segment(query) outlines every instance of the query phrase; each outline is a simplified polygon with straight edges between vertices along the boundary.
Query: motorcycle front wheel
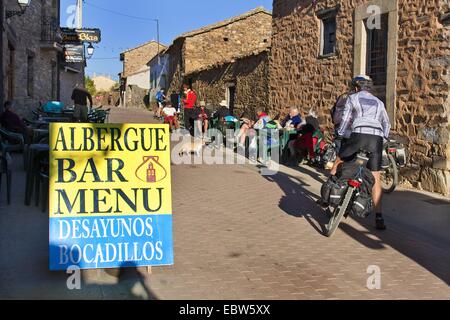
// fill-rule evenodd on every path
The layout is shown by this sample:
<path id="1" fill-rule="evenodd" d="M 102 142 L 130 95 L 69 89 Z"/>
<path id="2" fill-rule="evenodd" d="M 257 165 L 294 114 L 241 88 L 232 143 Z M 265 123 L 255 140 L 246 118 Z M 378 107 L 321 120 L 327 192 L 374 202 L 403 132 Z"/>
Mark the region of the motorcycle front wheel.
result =
<path id="1" fill-rule="evenodd" d="M 384 193 L 389 194 L 395 191 L 396 187 L 397 187 L 399 178 L 398 173 L 398 169 L 397 164 L 393 156 L 389 154 L 388 157 L 389 163 L 389 167 L 383 170 L 382 174 L 381 175 L 381 180 L 383 191 Z"/>

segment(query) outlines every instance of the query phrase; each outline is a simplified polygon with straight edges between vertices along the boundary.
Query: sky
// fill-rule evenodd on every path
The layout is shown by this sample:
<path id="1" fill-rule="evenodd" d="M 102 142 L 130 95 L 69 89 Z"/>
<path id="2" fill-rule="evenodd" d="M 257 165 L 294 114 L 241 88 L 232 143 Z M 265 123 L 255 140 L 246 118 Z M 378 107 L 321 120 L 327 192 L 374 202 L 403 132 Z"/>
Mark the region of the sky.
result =
<path id="1" fill-rule="evenodd" d="M 121 52 L 157 38 L 156 23 L 150 19 L 160 19 L 160 42 L 169 46 L 177 36 L 183 33 L 242 14 L 257 7 L 262 6 L 271 11 L 273 0 L 199 0 L 185 1 L 179 0 L 85 0 L 83 8 L 83 27 L 90 28 L 100 28 L 102 33 L 102 42 L 95 45 L 95 52 L 92 58 L 87 61 L 88 66 L 86 72 L 89 76 L 98 75 L 108 75 L 116 79 L 118 74 L 123 69 L 119 57 Z M 61 26 L 71 26 L 74 20 L 73 10 L 77 0 L 61 0 Z"/>

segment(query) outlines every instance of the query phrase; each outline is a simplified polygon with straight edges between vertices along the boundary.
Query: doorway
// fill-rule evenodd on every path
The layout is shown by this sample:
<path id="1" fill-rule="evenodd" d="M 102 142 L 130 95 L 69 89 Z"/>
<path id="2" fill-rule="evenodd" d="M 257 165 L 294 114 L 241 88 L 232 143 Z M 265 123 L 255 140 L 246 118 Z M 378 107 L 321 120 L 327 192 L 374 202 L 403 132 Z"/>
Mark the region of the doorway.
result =
<path id="1" fill-rule="evenodd" d="M 235 103 L 236 93 L 236 87 L 235 85 L 231 85 L 227 87 L 227 101 L 229 108 L 231 114 L 234 114 Z"/>
<path id="2" fill-rule="evenodd" d="M 8 43 L 8 50 L 9 52 L 7 64 L 7 69 L 6 73 L 7 81 L 7 99 L 10 101 L 14 100 L 14 94 L 15 96 L 14 87 L 14 83 L 15 57 L 15 49 L 13 45 L 9 42 Z"/>

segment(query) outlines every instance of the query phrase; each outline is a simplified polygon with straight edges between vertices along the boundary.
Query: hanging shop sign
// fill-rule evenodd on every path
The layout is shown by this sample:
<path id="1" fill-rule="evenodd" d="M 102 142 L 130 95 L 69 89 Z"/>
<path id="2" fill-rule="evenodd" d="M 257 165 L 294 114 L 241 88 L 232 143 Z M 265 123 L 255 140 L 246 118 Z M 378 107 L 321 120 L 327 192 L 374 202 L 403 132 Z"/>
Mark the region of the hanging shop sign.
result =
<path id="1" fill-rule="evenodd" d="M 72 45 L 68 44 L 64 46 L 64 54 L 65 62 L 70 63 L 80 63 L 85 61 L 84 50 L 84 45 Z"/>
<path id="2" fill-rule="evenodd" d="M 86 29 L 61 28 L 62 40 L 63 43 L 97 43 L 101 42 L 101 33 L 100 29 L 93 28 Z"/>

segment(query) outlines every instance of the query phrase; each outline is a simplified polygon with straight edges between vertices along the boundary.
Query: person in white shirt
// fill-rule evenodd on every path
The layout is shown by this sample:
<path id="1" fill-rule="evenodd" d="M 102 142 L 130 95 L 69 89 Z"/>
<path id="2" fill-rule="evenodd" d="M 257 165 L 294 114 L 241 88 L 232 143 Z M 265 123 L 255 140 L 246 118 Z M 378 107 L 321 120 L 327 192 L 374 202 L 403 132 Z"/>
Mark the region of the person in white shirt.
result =
<path id="1" fill-rule="evenodd" d="M 164 123 L 169 125 L 171 132 L 175 127 L 175 129 L 179 129 L 179 125 L 177 117 L 177 111 L 172 105 L 169 101 L 163 109 L 162 108 L 162 113 L 164 117 Z"/>

